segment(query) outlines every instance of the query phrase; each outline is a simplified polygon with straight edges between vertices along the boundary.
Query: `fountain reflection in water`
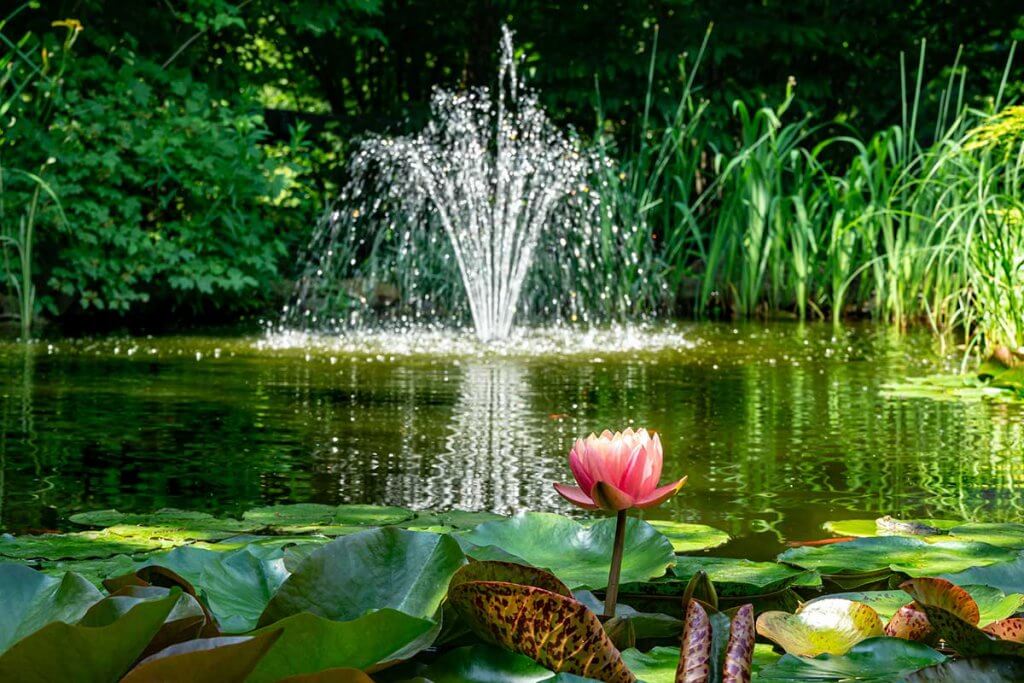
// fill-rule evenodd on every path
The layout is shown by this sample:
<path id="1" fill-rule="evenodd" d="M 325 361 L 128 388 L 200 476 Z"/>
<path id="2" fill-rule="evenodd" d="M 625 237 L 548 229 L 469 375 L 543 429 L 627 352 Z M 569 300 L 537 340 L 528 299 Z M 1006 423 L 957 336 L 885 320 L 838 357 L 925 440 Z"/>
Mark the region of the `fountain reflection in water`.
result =
<path id="1" fill-rule="evenodd" d="M 508 338 L 516 316 L 585 318 L 576 294 L 580 270 L 593 267 L 587 253 L 601 201 L 588 185 L 598 158 L 583 151 L 573 138 L 554 126 L 519 72 L 509 29 L 503 28 L 497 87 L 461 91 L 435 90 L 431 104 L 432 120 L 419 134 L 402 137 L 372 137 L 362 142 L 349 163 L 350 180 L 314 235 L 305 260 L 306 267 L 282 321 L 285 329 L 342 331 L 380 316 L 383 308 L 389 321 L 407 324 L 428 319 L 450 322 L 470 314 L 477 337 L 484 342 Z"/>

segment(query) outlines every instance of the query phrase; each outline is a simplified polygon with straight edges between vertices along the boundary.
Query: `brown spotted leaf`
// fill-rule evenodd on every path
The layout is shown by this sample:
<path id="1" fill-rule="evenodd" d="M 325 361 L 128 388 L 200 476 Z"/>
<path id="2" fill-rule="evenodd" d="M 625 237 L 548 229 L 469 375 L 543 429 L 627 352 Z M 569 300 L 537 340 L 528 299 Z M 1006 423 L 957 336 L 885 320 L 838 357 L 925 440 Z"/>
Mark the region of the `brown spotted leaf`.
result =
<path id="1" fill-rule="evenodd" d="M 916 578 L 904 582 L 900 587 L 912 596 L 916 602 L 943 609 L 972 625 L 977 625 L 980 620 L 980 612 L 977 604 L 971 595 L 964 589 L 945 579 L 933 578 Z"/>
<path id="2" fill-rule="evenodd" d="M 569 673 L 610 683 L 634 683 L 636 679 L 626 666 L 596 616 L 581 603 L 563 595 L 535 587 L 495 581 L 471 581 L 452 587 L 449 592 L 449 600 L 458 612 L 479 632 L 505 648 L 527 656 L 553 671 Z"/>
<path id="3" fill-rule="evenodd" d="M 472 561 L 459 569 L 453 576 L 449 584 L 449 589 L 453 588 L 458 585 L 472 581 L 496 581 L 536 587 L 571 598 L 573 593 L 562 582 L 551 573 L 545 570 L 509 562 L 497 561 Z"/>
<path id="4" fill-rule="evenodd" d="M 931 626 L 925 613 L 914 602 L 900 608 L 890 619 L 885 627 L 885 635 L 902 639 L 923 642 L 929 640 L 933 633 Z"/>
<path id="5" fill-rule="evenodd" d="M 984 632 L 994 636 L 1001 640 L 1010 641 L 1017 643 L 1024 643 L 1024 618 L 1019 618 L 1013 617 L 1000 620 L 992 623 L 982 629 Z"/>
<path id="6" fill-rule="evenodd" d="M 964 620 L 958 613 L 973 614 L 970 610 L 964 610 L 962 597 L 956 591 L 952 591 L 949 587 L 958 588 L 949 582 L 939 579 L 914 579 L 903 583 L 900 587 L 914 597 L 917 604 L 925 613 L 936 636 L 944 641 L 962 657 L 972 657 L 988 655 L 1024 655 L 1024 643 L 1007 640 L 1001 640 L 996 636 L 982 630 L 972 623 Z"/>
<path id="7" fill-rule="evenodd" d="M 710 674 L 711 636 L 711 625 L 706 611 L 697 600 L 690 600 L 686 609 L 686 615 L 679 662 L 676 674 L 676 683 L 706 683 Z"/>
<path id="8" fill-rule="evenodd" d="M 752 663 L 755 640 L 755 624 L 753 604 L 745 604 L 738 609 L 732 619 L 729 639 L 727 647 L 722 677 L 722 683 L 750 683 L 752 676 Z"/>

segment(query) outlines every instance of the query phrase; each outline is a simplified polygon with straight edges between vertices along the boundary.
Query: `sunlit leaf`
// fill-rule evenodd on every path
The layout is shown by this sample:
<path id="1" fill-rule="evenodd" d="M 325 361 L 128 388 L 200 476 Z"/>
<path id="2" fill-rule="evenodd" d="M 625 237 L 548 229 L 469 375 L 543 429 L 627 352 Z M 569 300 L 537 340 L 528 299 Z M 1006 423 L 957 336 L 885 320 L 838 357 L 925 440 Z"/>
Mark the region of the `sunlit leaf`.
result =
<path id="1" fill-rule="evenodd" d="M 820 600 L 804 606 L 794 614 L 772 611 L 760 615 L 757 620 L 757 632 L 780 645 L 787 653 L 802 656 L 813 657 L 823 653 L 840 655 L 846 653 L 853 645 L 866 639 L 883 634 L 883 625 L 877 613 L 866 605 L 846 600 L 833 598 Z"/>
<path id="2" fill-rule="evenodd" d="M 811 571 L 773 562 L 754 562 L 742 559 L 699 556 L 683 556 L 678 558 L 672 569 L 672 573 L 681 580 L 689 580 L 699 570 L 705 571 L 720 595 L 724 597 L 740 597 L 775 592 L 801 581 L 801 585 L 809 586 L 820 585 L 820 577 Z"/>
<path id="3" fill-rule="evenodd" d="M 677 522 L 666 520 L 645 520 L 668 539 L 676 553 L 691 552 L 710 549 L 725 544 L 730 540 L 730 536 L 725 532 L 706 525 Z"/>
<path id="4" fill-rule="evenodd" d="M 871 572 L 887 569 L 905 573 L 911 576 L 926 576 L 959 571 L 969 568 L 1010 561 L 1017 557 L 1014 551 L 985 544 L 953 541 L 930 543 L 915 537 L 885 536 L 872 538 L 862 538 L 847 542 L 816 547 L 802 547 L 789 549 L 779 556 L 780 561 L 828 574 Z"/>

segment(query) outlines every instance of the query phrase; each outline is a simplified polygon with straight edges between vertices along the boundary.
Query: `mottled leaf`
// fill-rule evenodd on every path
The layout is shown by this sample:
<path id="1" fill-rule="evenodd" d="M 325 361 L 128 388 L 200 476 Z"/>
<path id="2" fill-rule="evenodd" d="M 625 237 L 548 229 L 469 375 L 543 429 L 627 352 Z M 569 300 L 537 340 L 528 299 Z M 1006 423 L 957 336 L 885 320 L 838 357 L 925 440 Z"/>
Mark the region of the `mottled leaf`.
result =
<path id="1" fill-rule="evenodd" d="M 752 676 L 752 661 L 754 652 L 755 630 L 754 610 L 752 604 L 747 604 L 740 607 L 732 617 L 731 629 L 722 672 L 722 683 L 750 683 Z"/>
<path id="2" fill-rule="evenodd" d="M 482 634 L 487 636 L 497 644 L 527 656 L 553 671 L 570 673 L 614 683 L 629 683 L 636 680 L 625 666 L 618 651 L 609 640 L 596 616 L 576 600 L 538 588 L 499 582 L 469 582 L 455 587 L 450 591 L 449 598 L 454 607 Z"/>
<path id="3" fill-rule="evenodd" d="M 688 602 L 678 666 L 676 674 L 676 683 L 703 683 L 708 680 L 710 672 L 711 648 L 711 625 L 706 611 L 695 599 Z"/>
<path id="4" fill-rule="evenodd" d="M 1001 620 L 992 623 L 981 630 L 1002 640 L 1010 641 L 1018 643 L 1024 643 L 1024 618 L 1019 618 L 1015 617 Z"/>
<path id="5" fill-rule="evenodd" d="M 900 607 L 887 623 L 884 629 L 885 635 L 902 639 L 925 642 L 930 641 L 933 631 L 925 613 L 913 603 Z"/>
<path id="6" fill-rule="evenodd" d="M 756 629 L 759 634 L 779 644 L 787 653 L 801 656 L 812 657 L 823 653 L 840 655 L 845 653 L 855 644 L 865 639 L 883 634 L 882 622 L 874 610 L 863 604 L 841 599 L 825 599 L 805 605 L 794 614 L 776 611 L 763 613 L 757 620 Z"/>
<path id="7" fill-rule="evenodd" d="M 463 566 L 453 575 L 449 585 L 449 590 L 454 586 L 471 581 L 498 581 L 536 587 L 569 597 L 573 597 L 572 592 L 552 574 L 544 570 L 516 563 L 495 561 L 474 561 Z"/>

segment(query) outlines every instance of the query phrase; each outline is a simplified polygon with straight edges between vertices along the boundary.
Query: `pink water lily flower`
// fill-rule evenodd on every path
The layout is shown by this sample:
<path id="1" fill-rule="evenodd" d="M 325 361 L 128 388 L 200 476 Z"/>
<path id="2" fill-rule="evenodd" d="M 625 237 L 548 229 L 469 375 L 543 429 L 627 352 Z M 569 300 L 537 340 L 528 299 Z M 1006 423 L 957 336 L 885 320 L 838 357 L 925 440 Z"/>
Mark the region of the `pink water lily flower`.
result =
<path id="1" fill-rule="evenodd" d="M 587 509 L 602 509 L 616 512 L 633 508 L 647 509 L 659 505 L 678 491 L 686 483 L 686 477 L 659 488 L 658 483 L 662 472 L 663 456 L 662 446 L 658 435 L 650 436 L 645 428 L 634 431 L 630 429 L 612 434 L 608 429 L 598 437 L 593 434 L 586 438 L 577 440 L 569 455 L 569 464 L 578 486 L 571 486 L 555 483 L 555 488 L 560 495 L 574 504 Z"/>

